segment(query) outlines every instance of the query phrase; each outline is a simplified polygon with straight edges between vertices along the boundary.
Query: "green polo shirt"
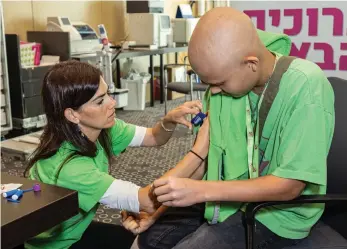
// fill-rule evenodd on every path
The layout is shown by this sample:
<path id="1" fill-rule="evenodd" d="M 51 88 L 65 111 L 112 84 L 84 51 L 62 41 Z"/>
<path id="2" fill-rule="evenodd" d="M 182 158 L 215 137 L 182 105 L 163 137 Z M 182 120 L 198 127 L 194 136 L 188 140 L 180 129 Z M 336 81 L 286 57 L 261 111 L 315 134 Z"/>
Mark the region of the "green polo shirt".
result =
<path id="1" fill-rule="evenodd" d="M 99 201 L 114 180 L 114 178 L 108 174 L 109 168 L 109 163 L 105 152 L 99 142 L 96 143 L 97 147 L 97 152 L 94 158 L 82 156 L 76 156 L 71 160 L 64 164 L 57 180 L 55 177 L 59 167 L 64 161 L 76 148 L 68 142 L 64 142 L 54 156 L 47 159 L 40 160 L 34 165 L 30 171 L 30 178 L 38 180 L 44 183 L 50 184 L 78 191 L 79 211 L 77 215 L 41 234 L 31 239 L 25 244 L 25 248 L 34 249 L 44 248 L 57 249 L 69 248 L 74 243 L 78 241 L 93 219 L 97 210 L 99 205 Z M 114 126 L 109 129 L 113 154 L 116 156 L 126 149 L 132 140 L 135 134 L 135 126 L 126 123 L 117 119 Z"/>
<path id="2" fill-rule="evenodd" d="M 306 182 L 306 187 L 301 195 L 325 194 L 327 185 L 327 158 L 334 130 L 334 94 L 331 86 L 321 69 L 315 64 L 306 60 L 295 59 L 291 64 L 287 72 L 283 75 L 278 93 L 274 101 L 265 123 L 259 149 L 264 158 L 259 168 L 260 175 L 272 175 L 283 178 L 300 180 Z M 320 218 L 324 209 L 324 204 L 304 204 L 300 205 L 283 205 L 261 210 L 256 216 L 258 220 L 272 231 L 282 237 L 294 239 L 301 239 L 308 235 L 312 227 Z M 250 97 L 253 108 L 258 104 L 259 96 L 251 92 Z M 268 143 L 266 148 L 263 147 L 267 139 Z"/>

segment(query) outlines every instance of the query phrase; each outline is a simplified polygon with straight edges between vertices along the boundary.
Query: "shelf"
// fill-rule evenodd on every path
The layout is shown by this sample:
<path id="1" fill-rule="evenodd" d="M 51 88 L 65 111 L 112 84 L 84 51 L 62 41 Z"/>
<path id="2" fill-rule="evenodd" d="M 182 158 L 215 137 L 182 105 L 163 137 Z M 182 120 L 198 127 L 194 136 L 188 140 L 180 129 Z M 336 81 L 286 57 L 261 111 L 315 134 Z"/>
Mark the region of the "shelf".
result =
<path id="1" fill-rule="evenodd" d="M 4 101 L 3 106 L 0 106 L 1 114 L 1 119 L 2 121 L 6 120 L 5 124 L 1 125 L 1 134 L 2 136 L 8 133 L 13 128 L 12 123 L 12 115 L 10 102 L 9 89 L 8 73 L 7 66 L 7 53 L 5 45 L 5 34 L 4 27 L 3 10 L 2 3 L 0 0 L 0 81 L 1 87 L 0 85 L 1 95 L 1 101 Z"/>

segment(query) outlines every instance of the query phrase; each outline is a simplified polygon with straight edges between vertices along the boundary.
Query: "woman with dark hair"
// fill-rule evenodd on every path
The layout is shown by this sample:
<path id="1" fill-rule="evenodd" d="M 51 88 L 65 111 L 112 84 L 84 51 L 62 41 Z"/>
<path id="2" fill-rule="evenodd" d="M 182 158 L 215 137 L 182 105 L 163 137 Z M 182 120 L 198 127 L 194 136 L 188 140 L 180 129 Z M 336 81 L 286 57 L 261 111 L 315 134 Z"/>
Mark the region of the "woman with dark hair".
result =
<path id="1" fill-rule="evenodd" d="M 109 174 L 109 163 L 112 157 L 120 154 L 129 146 L 156 146 L 165 144 L 170 138 L 177 123 L 191 127 L 191 123 L 184 118 L 188 114 L 197 114 L 202 107 L 200 102 L 196 101 L 188 102 L 170 112 L 152 128 L 141 127 L 129 124 L 115 118 L 115 100 L 108 95 L 108 87 L 98 69 L 89 64 L 76 61 L 67 61 L 55 65 L 49 70 L 44 79 L 42 89 L 43 106 L 47 119 L 47 124 L 42 135 L 40 144 L 29 163 L 25 173 L 29 178 L 78 191 L 78 197 L 80 210 L 77 215 L 55 227 L 31 239 L 25 244 L 25 248 L 120 248 L 119 241 L 117 242 L 116 226 L 92 222 L 93 218 L 100 202 L 110 207 L 137 213 L 141 211 L 153 213 L 155 209 L 155 205 L 150 195 L 150 186 L 142 188 L 132 183 L 116 179 Z M 126 240 L 127 233 L 121 238 Z"/>

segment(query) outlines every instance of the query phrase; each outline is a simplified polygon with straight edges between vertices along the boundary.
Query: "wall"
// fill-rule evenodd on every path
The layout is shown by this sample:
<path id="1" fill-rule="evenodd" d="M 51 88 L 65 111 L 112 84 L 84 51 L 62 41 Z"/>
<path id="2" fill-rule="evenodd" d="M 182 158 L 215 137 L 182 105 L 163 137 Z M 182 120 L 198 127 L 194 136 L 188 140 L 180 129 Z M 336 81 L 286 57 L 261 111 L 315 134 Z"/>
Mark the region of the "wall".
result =
<path id="1" fill-rule="evenodd" d="M 126 2 L 124 1 L 38 1 L 34 0 L 28 1 L 15 1 L 12 0 L 3 2 L 5 29 L 7 33 L 14 33 L 18 34 L 22 40 L 26 40 L 26 30 L 45 30 L 46 26 L 46 21 L 48 16 L 65 16 L 69 17 L 71 21 L 83 21 L 89 24 L 96 29 L 98 24 L 102 23 L 106 26 L 111 41 L 118 42 L 124 39 L 127 33 Z M 165 12 L 169 14 L 173 18 L 175 15 L 178 4 L 189 2 L 186 0 L 165 0 Z"/>
<path id="2" fill-rule="evenodd" d="M 26 1 L 16 1 L 11 0 L 3 2 L 4 16 L 5 32 L 18 34 L 21 40 L 26 40 L 26 31 L 31 30 L 39 31 L 46 30 L 47 16 L 66 16 L 72 21 L 82 21 L 90 24 L 95 30 L 98 24 L 103 23 L 107 29 L 110 41 L 114 43 L 118 43 L 126 38 L 128 33 L 127 28 L 126 1 L 38 1 L 34 0 Z M 171 17 L 175 17 L 178 4 L 184 3 L 188 3 L 188 0 L 165 0 L 165 13 L 168 13 Z M 133 58 L 132 66 L 140 71 L 147 71 L 149 66 L 149 57 Z M 174 62 L 174 53 L 166 58 L 164 56 L 164 61 Z M 154 66 L 159 64 L 159 57 L 155 56 Z M 126 60 L 121 60 L 121 70 Z M 146 99 L 149 100 L 149 94 L 147 94 Z M 184 57 L 181 52 L 180 59 Z"/>
<path id="3" fill-rule="evenodd" d="M 291 53 L 291 55 L 311 60 L 319 65 L 326 75 L 346 78 L 347 72 L 347 1 L 301 2 L 280 2 L 280 3 L 269 1 L 264 3 L 260 2 L 252 2 L 232 1 L 231 5 L 236 8 L 243 11 L 251 17 L 255 25 L 260 29 L 272 32 L 284 33 L 291 37 L 293 43 Z"/>

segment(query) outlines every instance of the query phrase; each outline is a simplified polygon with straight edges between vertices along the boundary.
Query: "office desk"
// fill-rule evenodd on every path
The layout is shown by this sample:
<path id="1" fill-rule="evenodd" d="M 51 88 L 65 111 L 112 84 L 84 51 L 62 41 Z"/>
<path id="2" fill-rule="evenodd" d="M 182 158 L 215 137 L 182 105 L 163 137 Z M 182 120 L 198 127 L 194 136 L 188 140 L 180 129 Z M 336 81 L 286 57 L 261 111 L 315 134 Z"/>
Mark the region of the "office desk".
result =
<path id="1" fill-rule="evenodd" d="M 72 217 L 78 213 L 78 199 L 77 192 L 70 190 L 46 184 L 41 183 L 24 178 L 10 175 L 5 173 L 1 173 L 1 184 L 12 183 L 19 183 L 23 184 L 22 189 L 28 189 L 32 187 L 34 183 L 39 183 L 41 187 L 41 192 L 28 192 L 24 194 L 19 203 L 8 202 L 5 198 L 1 196 L 1 248 L 5 249 L 9 249 L 24 243 L 27 240 L 49 229 Z"/>
<path id="2" fill-rule="evenodd" d="M 175 63 L 178 64 L 178 58 L 177 53 L 182 52 L 186 52 L 188 47 L 186 46 L 179 46 L 175 47 L 167 47 L 150 50 L 146 49 L 128 49 L 124 50 L 119 54 L 115 60 L 116 61 L 117 79 L 117 88 L 121 88 L 120 83 L 120 65 L 119 60 L 121 59 L 132 58 L 136 57 L 149 56 L 150 62 L 149 60 L 149 65 L 151 77 L 150 84 L 150 105 L 154 107 L 154 76 L 153 78 L 154 73 L 153 56 L 158 55 L 160 56 L 160 103 L 164 103 L 164 66 L 163 55 L 170 53 L 175 53 Z M 85 54 L 83 55 L 76 55 L 72 56 L 72 58 L 84 61 L 96 59 L 96 54 Z M 115 49 L 114 54 L 117 54 L 118 53 Z M 114 60 L 114 55 L 112 60 Z"/>

